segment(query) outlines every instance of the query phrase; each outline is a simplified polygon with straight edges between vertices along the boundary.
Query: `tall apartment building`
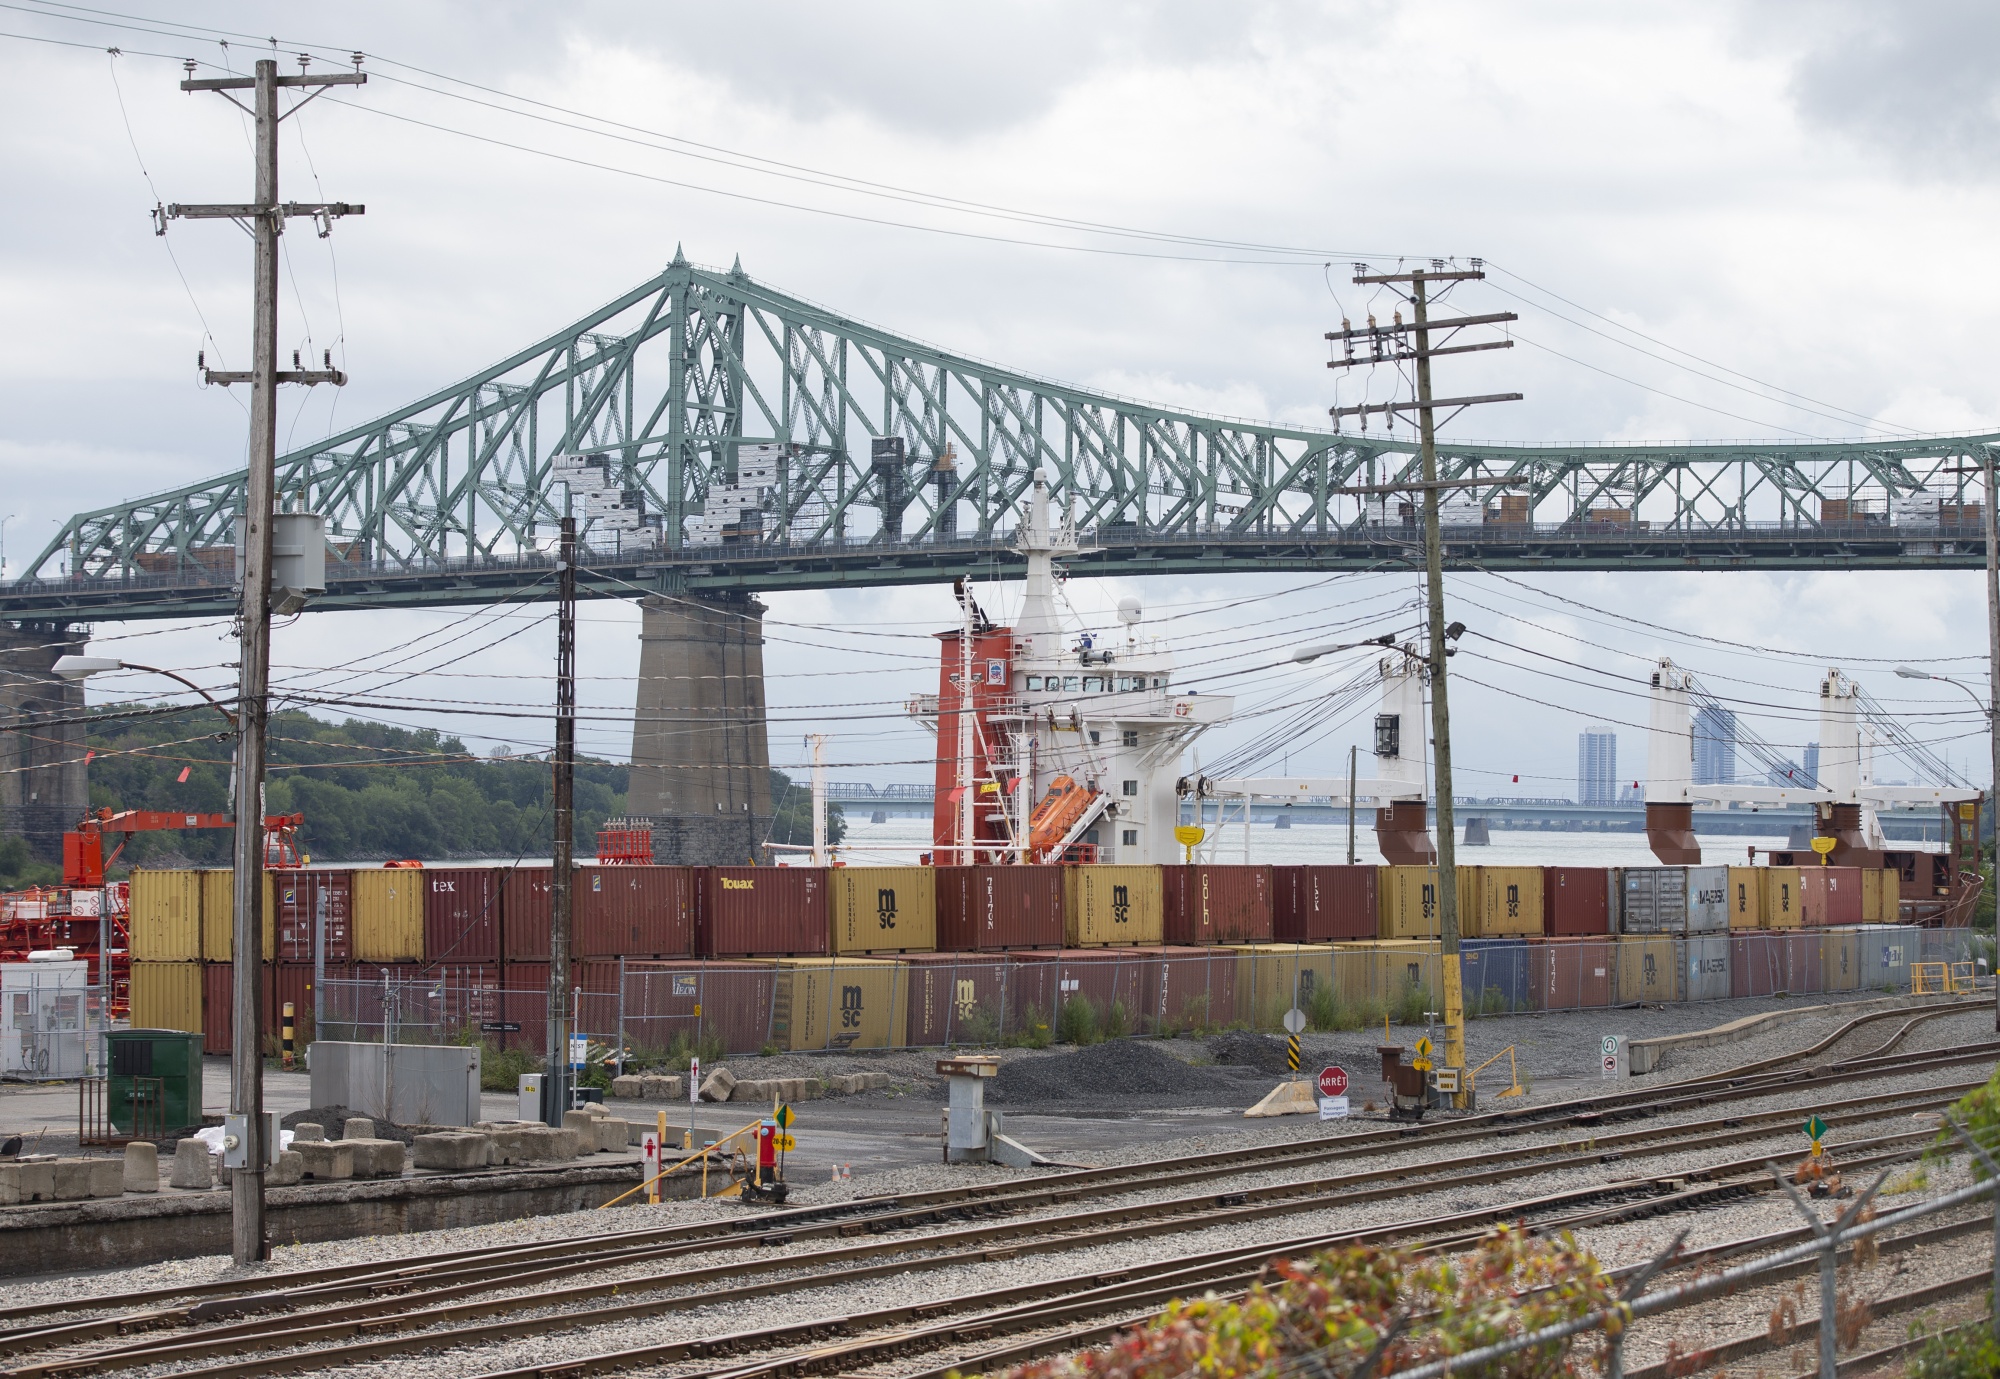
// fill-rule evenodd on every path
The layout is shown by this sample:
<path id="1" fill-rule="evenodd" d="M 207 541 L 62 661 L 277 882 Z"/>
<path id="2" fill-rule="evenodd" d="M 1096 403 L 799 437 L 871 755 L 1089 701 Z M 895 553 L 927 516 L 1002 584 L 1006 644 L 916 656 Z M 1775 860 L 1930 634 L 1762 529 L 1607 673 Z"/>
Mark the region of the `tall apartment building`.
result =
<path id="1" fill-rule="evenodd" d="M 1586 728 L 1579 736 L 1578 779 L 1577 803 L 1587 806 L 1608 806 L 1618 803 L 1618 784 L 1615 731 L 1610 726 L 1597 725 Z"/>

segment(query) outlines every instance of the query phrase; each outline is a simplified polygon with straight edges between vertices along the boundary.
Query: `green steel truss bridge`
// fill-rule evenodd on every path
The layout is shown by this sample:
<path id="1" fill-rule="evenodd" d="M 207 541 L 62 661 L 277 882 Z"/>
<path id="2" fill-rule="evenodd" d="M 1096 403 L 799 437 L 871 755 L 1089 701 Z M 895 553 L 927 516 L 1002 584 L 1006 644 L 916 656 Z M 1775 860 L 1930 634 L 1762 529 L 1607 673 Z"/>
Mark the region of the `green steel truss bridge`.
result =
<path id="1" fill-rule="evenodd" d="M 924 582 L 1009 569 L 1017 505 L 1039 469 L 1076 525 L 1075 574 L 1323 570 L 1420 563 L 1414 514 L 1400 499 L 1340 492 L 1413 476 L 1413 441 L 1198 415 L 1031 377 L 884 331 L 730 272 L 694 268 L 678 254 L 667 270 L 570 326 L 453 385 L 278 459 L 278 490 L 287 509 L 323 513 L 329 524 L 328 590 L 315 608 L 437 605 L 552 596 L 554 524 L 574 501 L 590 552 L 584 590 L 600 596 Z M 1998 433 L 1892 441 L 1613 446 L 1442 445 L 1444 477 L 1494 479 L 1445 503 L 1446 562 L 1455 568 L 1525 569 L 1978 567 L 1984 558 L 1977 465 L 2000 441 Z M 0 619 L 68 622 L 213 615 L 234 609 L 234 526 L 246 485 L 242 471 L 75 516 L 15 583 L 0 584 Z M 584 499 L 559 480 L 557 456 L 596 455 L 607 490 Z"/>

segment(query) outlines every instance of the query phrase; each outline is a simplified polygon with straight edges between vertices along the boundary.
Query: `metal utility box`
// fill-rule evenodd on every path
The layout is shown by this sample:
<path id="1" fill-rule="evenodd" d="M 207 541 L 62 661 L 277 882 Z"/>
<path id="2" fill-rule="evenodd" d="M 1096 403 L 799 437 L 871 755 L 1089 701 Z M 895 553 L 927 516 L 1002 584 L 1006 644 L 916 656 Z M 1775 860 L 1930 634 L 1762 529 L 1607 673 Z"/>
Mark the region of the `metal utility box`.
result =
<path id="1" fill-rule="evenodd" d="M 129 1136 L 138 1125 L 155 1126 L 168 1133 L 200 1123 L 202 1116 L 202 1036 L 180 1031 L 138 1029 L 108 1033 L 109 1118 L 114 1128 Z"/>
<path id="2" fill-rule="evenodd" d="M 319 1040 L 311 1046 L 310 1095 L 315 1106 L 344 1105 L 359 1113 L 401 1124 L 468 1126 L 483 1118 L 480 1106 L 481 1060 L 478 1046 L 373 1044 Z"/>
<path id="3" fill-rule="evenodd" d="M 0 964 L 0 1076 L 29 1080 L 69 1080 L 82 1077 L 87 1069 L 86 1034 L 89 983 L 88 962 L 71 959 L 43 960 L 39 954 L 28 962 Z"/>

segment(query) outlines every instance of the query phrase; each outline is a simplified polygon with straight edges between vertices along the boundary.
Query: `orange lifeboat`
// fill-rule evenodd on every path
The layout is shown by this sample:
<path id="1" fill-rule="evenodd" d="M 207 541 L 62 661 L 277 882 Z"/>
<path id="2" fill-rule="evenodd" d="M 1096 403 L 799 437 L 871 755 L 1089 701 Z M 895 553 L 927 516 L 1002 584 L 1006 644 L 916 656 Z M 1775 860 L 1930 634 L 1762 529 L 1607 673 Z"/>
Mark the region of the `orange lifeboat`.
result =
<path id="1" fill-rule="evenodd" d="M 1031 855 L 1043 855 L 1060 843 L 1083 815 L 1096 794 L 1067 775 L 1059 775 L 1052 780 L 1048 791 L 1032 813 L 1029 826 Z"/>

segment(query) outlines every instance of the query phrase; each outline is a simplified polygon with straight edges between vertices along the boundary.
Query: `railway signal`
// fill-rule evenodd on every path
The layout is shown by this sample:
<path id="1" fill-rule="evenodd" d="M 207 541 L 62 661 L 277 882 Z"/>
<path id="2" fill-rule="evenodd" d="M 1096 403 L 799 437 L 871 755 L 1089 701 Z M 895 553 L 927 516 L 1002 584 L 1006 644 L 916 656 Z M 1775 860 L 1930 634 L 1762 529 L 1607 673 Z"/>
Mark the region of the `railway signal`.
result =
<path id="1" fill-rule="evenodd" d="M 1812 1143 L 1810 1152 L 1813 1157 L 1820 1157 L 1823 1153 L 1822 1141 L 1828 1129 L 1826 1123 L 1815 1113 L 1808 1118 L 1803 1127 L 1803 1131 Z"/>

